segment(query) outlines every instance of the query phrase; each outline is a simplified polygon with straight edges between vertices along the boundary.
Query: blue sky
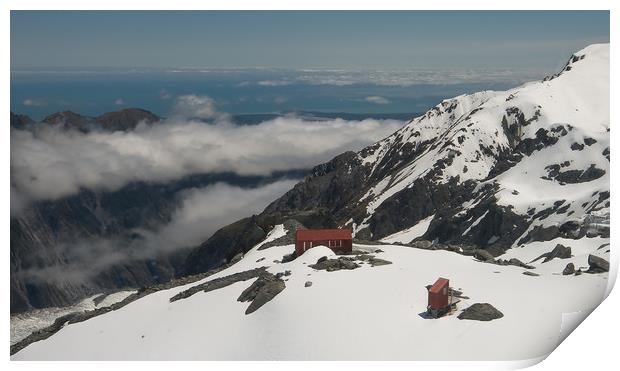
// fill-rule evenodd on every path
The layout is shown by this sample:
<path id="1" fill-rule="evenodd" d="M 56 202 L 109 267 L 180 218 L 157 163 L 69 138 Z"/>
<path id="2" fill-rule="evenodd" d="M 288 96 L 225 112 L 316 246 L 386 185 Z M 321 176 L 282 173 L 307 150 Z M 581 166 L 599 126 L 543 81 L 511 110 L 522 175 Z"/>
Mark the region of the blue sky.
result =
<path id="1" fill-rule="evenodd" d="M 429 12 L 425 11 L 377 12 L 158 12 L 94 12 L 60 11 L 46 12 L 12 11 L 11 16 L 11 68 L 50 67 L 221 67 L 332 68 L 400 69 L 405 68 L 527 68 L 548 71 L 565 62 L 567 56 L 591 43 L 609 42 L 609 11 L 506 11 Z"/>

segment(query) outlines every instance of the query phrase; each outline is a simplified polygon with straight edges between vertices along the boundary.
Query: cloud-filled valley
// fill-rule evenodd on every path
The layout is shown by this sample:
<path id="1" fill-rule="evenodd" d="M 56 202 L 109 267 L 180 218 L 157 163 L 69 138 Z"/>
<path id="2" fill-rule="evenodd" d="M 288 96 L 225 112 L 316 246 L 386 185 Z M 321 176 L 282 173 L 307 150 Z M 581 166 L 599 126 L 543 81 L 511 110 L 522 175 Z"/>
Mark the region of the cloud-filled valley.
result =
<path id="1" fill-rule="evenodd" d="M 112 191 L 134 181 L 164 182 L 199 173 L 230 172 L 242 175 L 267 175 L 273 172 L 312 167 L 347 150 L 355 150 L 387 136 L 403 125 L 402 121 L 369 119 L 358 121 L 349 121 L 340 119 L 310 120 L 292 116 L 280 117 L 253 125 L 236 125 L 229 120 L 227 115 L 217 111 L 212 100 L 206 97 L 187 96 L 180 97 L 171 117 L 153 125 L 139 125 L 135 130 L 124 132 L 93 131 L 86 133 L 43 125 L 33 130 L 11 130 L 11 187 L 13 210 L 33 200 L 52 200 L 75 194 L 82 188 L 95 190 Z M 208 123 L 201 119 L 212 119 Z"/>

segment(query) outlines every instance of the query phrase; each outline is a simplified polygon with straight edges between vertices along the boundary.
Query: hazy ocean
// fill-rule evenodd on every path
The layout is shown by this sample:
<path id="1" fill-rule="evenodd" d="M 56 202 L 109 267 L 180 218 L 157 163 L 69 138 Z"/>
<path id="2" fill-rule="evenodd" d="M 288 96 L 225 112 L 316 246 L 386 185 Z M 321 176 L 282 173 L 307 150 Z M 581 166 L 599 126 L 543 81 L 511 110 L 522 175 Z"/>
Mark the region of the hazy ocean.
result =
<path id="1" fill-rule="evenodd" d="M 507 89 L 525 81 L 525 77 L 499 74 L 467 73 L 456 74 L 422 71 L 375 72 L 326 70 L 221 69 L 211 70 L 202 69 L 156 70 L 146 69 L 124 70 L 94 69 L 93 70 L 12 70 L 11 75 L 11 111 L 26 114 L 37 120 L 57 111 L 69 110 L 85 115 L 93 116 L 127 107 L 140 107 L 165 117 L 174 105 L 176 96 L 191 94 L 206 95 L 214 99 L 220 111 L 232 114 L 274 114 L 304 111 L 313 112 L 358 114 L 362 117 L 409 117 L 412 113 L 423 112 L 447 97 L 488 89 Z"/>

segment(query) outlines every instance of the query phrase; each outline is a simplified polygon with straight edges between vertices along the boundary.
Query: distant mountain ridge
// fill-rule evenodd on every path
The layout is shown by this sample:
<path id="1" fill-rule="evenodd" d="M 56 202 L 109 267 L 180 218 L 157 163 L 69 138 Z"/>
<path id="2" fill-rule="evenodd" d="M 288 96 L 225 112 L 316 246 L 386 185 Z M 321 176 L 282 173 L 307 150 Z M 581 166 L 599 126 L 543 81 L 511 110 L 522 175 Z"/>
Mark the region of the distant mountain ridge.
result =
<path id="1" fill-rule="evenodd" d="M 56 112 L 45 117 L 41 122 L 47 124 L 61 126 L 68 129 L 72 129 L 86 132 L 96 128 L 109 131 L 124 131 L 133 130 L 140 123 L 152 124 L 161 120 L 161 118 L 149 111 L 138 108 L 126 108 L 121 110 L 107 113 L 94 117 L 84 116 L 71 111 Z M 16 114 L 11 111 L 11 126 L 17 128 L 25 128 L 30 125 L 36 124 L 36 121 L 25 115 Z"/>

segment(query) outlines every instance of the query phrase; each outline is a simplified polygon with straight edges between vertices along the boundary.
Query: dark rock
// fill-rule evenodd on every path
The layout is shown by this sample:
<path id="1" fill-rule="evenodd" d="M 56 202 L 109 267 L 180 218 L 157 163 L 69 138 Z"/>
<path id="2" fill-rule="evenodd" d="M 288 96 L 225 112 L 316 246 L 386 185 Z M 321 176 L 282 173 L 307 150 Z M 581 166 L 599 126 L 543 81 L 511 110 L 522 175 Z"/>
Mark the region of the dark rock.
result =
<path id="1" fill-rule="evenodd" d="M 575 273 L 575 267 L 573 263 L 568 263 L 564 269 L 563 268 L 562 274 L 565 275 L 571 275 Z"/>
<path id="2" fill-rule="evenodd" d="M 481 249 L 478 249 L 474 251 L 474 257 L 479 260 L 481 261 L 488 262 L 494 262 L 494 258 L 492 254 L 485 250 Z"/>
<path id="3" fill-rule="evenodd" d="M 555 248 L 550 252 L 541 255 L 529 263 L 534 262 L 543 258 L 544 258 L 543 263 L 549 262 L 555 258 L 566 259 L 571 257 L 571 248 L 560 244 L 557 244 Z"/>
<path id="4" fill-rule="evenodd" d="M 498 319 L 503 317 L 503 314 L 489 303 L 477 303 L 472 305 L 459 314 L 457 318 L 462 320 L 467 319 L 467 320 L 488 321 Z"/>
<path id="5" fill-rule="evenodd" d="M 512 258 L 509 260 L 509 264 L 512 265 L 528 269 L 534 269 L 534 267 L 530 265 L 524 263 L 518 259 L 514 258 Z"/>
<path id="6" fill-rule="evenodd" d="M 584 146 L 583 144 L 577 143 L 576 142 L 572 144 L 570 148 L 574 151 L 579 151 L 583 150 Z"/>
<path id="7" fill-rule="evenodd" d="M 286 276 L 290 276 L 292 274 L 290 270 L 285 270 L 284 275 Z"/>
<path id="8" fill-rule="evenodd" d="M 306 281 L 304 285 L 304 287 L 311 287 L 313 283 L 310 281 Z"/>
<path id="9" fill-rule="evenodd" d="M 592 164 L 585 170 L 569 170 L 564 172 L 560 172 L 555 178 L 557 180 L 564 183 L 573 184 L 587 182 L 597 179 L 603 176 L 606 172 L 602 169 L 596 168 L 594 164 Z"/>
<path id="10" fill-rule="evenodd" d="M 419 241 L 414 241 L 408 244 L 408 246 L 416 248 L 423 249 L 427 250 L 432 248 L 432 243 L 431 241 L 423 240 L 417 240 Z"/>
<path id="11" fill-rule="evenodd" d="M 311 268 L 319 270 L 325 270 L 329 272 L 345 269 L 350 270 L 355 269 L 360 267 L 358 264 L 344 257 L 340 257 L 336 259 L 327 259 L 320 261 L 313 265 L 310 265 Z"/>
<path id="12" fill-rule="evenodd" d="M 357 255 L 356 257 L 358 260 L 365 261 L 371 260 L 375 257 L 373 255 L 365 254 L 359 254 L 361 255 Z"/>
<path id="13" fill-rule="evenodd" d="M 587 146 L 591 146 L 593 144 L 597 142 L 596 140 L 592 138 L 586 137 L 585 139 L 584 137 L 584 142 Z"/>
<path id="14" fill-rule="evenodd" d="M 328 260 L 327 256 L 324 256 L 322 257 L 317 260 L 317 264 L 319 264 L 323 262 Z"/>
<path id="15" fill-rule="evenodd" d="M 245 302 L 252 301 L 245 312 L 246 315 L 252 313 L 274 298 L 278 294 L 285 289 L 285 282 L 278 277 L 268 273 L 267 273 L 260 276 L 255 282 L 242 292 L 237 301 Z"/>
<path id="16" fill-rule="evenodd" d="M 528 276 L 540 276 L 539 274 L 532 272 L 528 271 L 525 271 L 521 273 Z"/>
<path id="17" fill-rule="evenodd" d="M 241 253 L 236 254 L 229 262 L 230 265 L 232 265 L 242 260 L 243 256 L 243 253 L 239 252 Z"/>
<path id="18" fill-rule="evenodd" d="M 383 259 L 373 258 L 369 261 L 372 267 L 386 265 L 392 264 L 392 262 Z"/>
<path id="19" fill-rule="evenodd" d="M 589 267 L 587 273 L 599 273 L 608 272 L 609 270 L 609 262 L 606 260 L 602 258 L 595 255 L 590 254 L 588 257 L 588 261 Z"/>
<path id="20" fill-rule="evenodd" d="M 293 253 L 285 255 L 282 258 L 281 263 L 287 263 L 292 261 L 296 259 L 297 257 L 296 253 L 294 251 Z"/>
<path id="21" fill-rule="evenodd" d="M 178 300 L 187 298 L 201 291 L 207 292 L 226 287 L 234 283 L 247 280 L 264 275 L 272 275 L 267 273 L 265 267 L 259 267 L 251 270 L 240 272 L 230 275 L 214 279 L 192 287 L 177 294 L 170 298 L 170 303 Z"/>
<path id="22" fill-rule="evenodd" d="M 377 253 L 381 253 L 384 252 L 384 251 L 380 249 L 377 249 L 373 252 Z"/>

